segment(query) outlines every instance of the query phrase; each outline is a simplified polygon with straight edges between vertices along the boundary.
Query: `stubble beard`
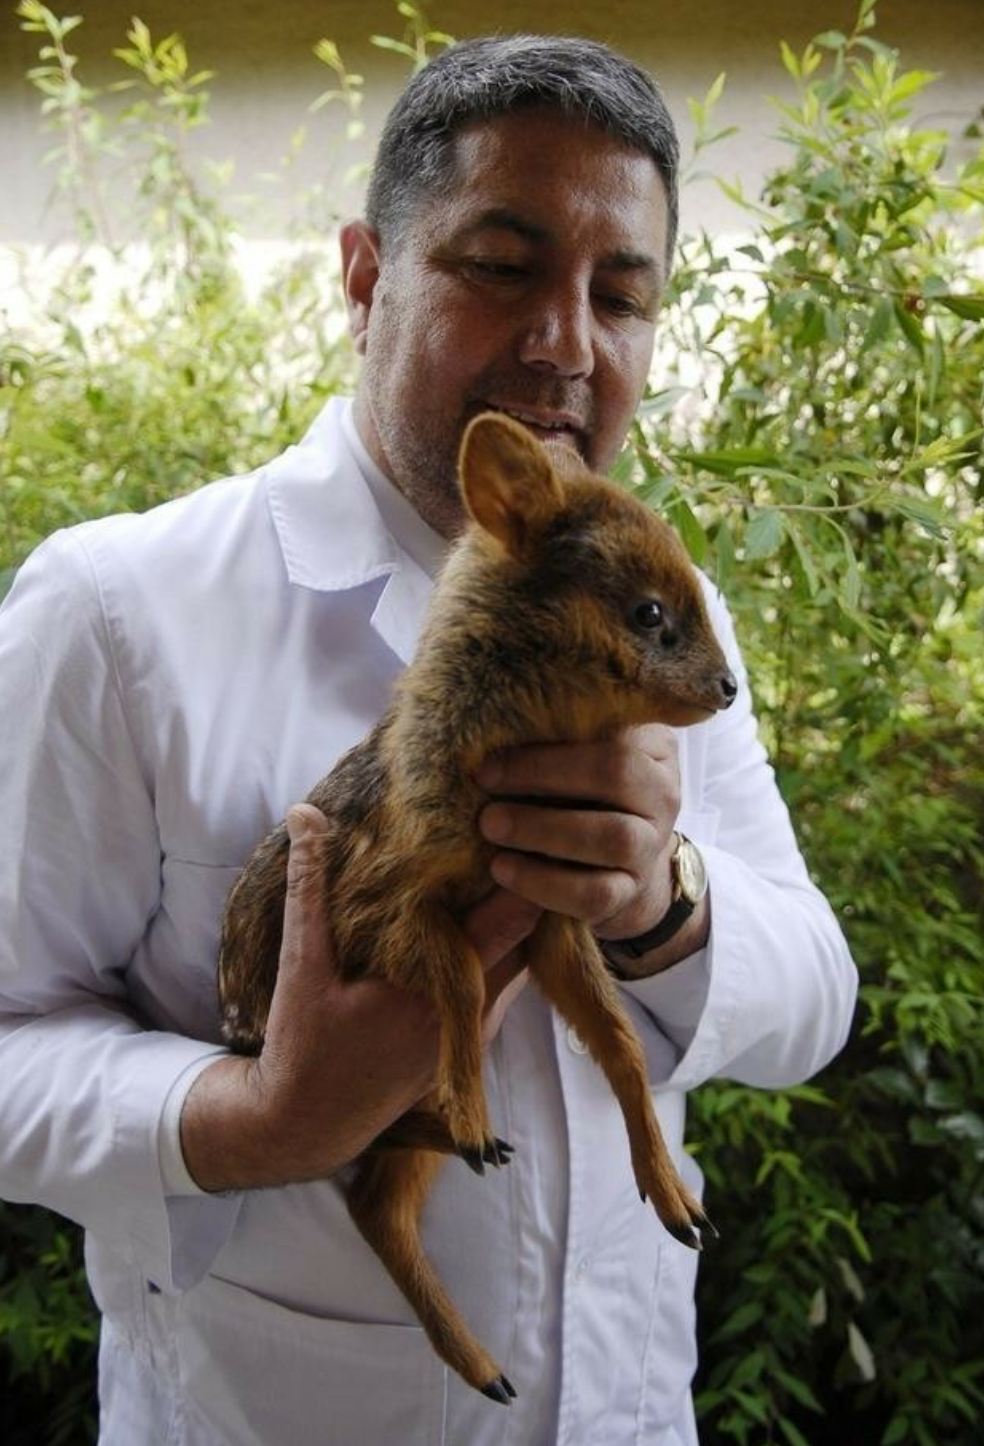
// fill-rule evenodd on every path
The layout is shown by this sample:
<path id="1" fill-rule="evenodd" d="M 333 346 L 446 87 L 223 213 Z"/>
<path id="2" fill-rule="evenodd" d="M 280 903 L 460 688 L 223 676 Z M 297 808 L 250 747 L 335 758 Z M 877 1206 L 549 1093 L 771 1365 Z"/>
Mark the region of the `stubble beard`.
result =
<path id="1" fill-rule="evenodd" d="M 506 398 L 521 407 L 524 403 L 574 411 L 578 415 L 592 417 L 590 394 L 586 400 L 578 386 L 557 380 L 548 381 L 495 368 L 477 377 L 465 397 L 461 413 L 457 418 L 422 416 L 409 425 L 400 425 L 401 407 L 388 407 L 375 399 L 385 396 L 384 377 L 379 377 L 380 387 L 372 386 L 373 376 L 367 375 L 369 404 L 375 430 L 388 460 L 390 478 L 421 516 L 439 535 L 451 540 L 459 535 L 469 519 L 458 481 L 458 455 L 466 423 L 488 407 L 487 397 Z M 576 450 L 582 462 L 588 461 L 580 447 Z"/>
<path id="2" fill-rule="evenodd" d="M 467 519 L 458 481 L 457 465 L 462 427 L 457 429 L 449 422 L 440 426 L 422 419 L 403 426 L 389 420 L 400 416 L 399 409 L 392 409 L 385 415 L 373 397 L 380 395 L 370 390 L 369 406 L 375 431 L 385 454 L 390 479 L 428 525 L 441 536 L 452 539 L 462 531 Z"/>

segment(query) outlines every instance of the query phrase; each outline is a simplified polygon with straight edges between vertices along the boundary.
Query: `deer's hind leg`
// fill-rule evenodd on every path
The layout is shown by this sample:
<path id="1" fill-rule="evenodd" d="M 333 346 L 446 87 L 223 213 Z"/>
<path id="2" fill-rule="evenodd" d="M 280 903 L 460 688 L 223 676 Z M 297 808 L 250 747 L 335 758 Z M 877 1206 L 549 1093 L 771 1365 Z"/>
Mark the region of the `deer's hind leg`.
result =
<path id="1" fill-rule="evenodd" d="M 516 1393 L 489 1352 L 473 1336 L 450 1299 L 422 1249 L 419 1237 L 419 1215 L 442 1163 L 441 1155 L 409 1149 L 362 1156 L 355 1178 L 346 1191 L 348 1209 L 357 1228 L 378 1256 L 416 1313 L 437 1354 L 469 1384 L 496 1401 L 506 1404 Z"/>
<path id="2" fill-rule="evenodd" d="M 680 1242 L 700 1248 L 694 1225 L 708 1224 L 700 1203 L 686 1190 L 675 1169 L 664 1142 L 652 1101 L 642 1046 L 595 941 L 586 926 L 556 915 L 545 915 L 529 944 L 530 970 L 540 989 L 563 1017 L 572 1025 L 607 1078 L 622 1110 L 628 1132 L 633 1168 L 641 1195 L 651 1198 L 662 1223 Z"/>

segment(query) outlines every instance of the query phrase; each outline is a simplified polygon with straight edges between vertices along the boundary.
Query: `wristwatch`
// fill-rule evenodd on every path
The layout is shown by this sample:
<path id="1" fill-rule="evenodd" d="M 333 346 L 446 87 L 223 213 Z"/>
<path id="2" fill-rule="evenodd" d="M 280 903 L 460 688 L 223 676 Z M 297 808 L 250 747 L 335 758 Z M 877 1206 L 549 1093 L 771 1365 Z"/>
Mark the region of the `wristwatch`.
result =
<path id="1" fill-rule="evenodd" d="M 651 929 L 641 935 L 625 939 L 599 941 L 611 973 L 618 979 L 627 980 L 636 977 L 619 970 L 619 959 L 636 960 L 671 939 L 693 913 L 707 892 L 708 878 L 704 861 L 697 847 L 682 834 L 676 834 L 677 844 L 670 859 L 673 888 L 670 905 L 660 921 Z"/>

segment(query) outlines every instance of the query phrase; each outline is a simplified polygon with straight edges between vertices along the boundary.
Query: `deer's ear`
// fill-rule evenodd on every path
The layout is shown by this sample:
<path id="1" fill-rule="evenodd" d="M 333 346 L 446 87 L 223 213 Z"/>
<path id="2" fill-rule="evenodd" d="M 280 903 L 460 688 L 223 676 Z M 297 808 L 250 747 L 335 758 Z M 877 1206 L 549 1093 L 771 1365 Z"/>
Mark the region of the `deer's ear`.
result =
<path id="1" fill-rule="evenodd" d="M 532 539 L 558 513 L 565 496 L 547 450 L 524 426 L 500 413 L 487 412 L 474 419 L 467 427 L 460 447 L 459 468 L 462 492 L 468 511 L 477 523 L 500 542 L 517 560 L 524 556 Z"/>

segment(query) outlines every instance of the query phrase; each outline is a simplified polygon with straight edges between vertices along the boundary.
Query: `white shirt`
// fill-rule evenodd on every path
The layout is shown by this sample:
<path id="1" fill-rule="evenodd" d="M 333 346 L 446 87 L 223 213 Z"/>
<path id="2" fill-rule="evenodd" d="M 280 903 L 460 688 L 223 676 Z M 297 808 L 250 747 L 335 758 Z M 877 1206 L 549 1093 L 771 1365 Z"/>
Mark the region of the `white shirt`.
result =
<path id="1" fill-rule="evenodd" d="M 468 1389 L 436 1359 L 408 1306 L 352 1225 L 331 1181 L 215 1198 L 198 1192 L 181 1165 L 175 1130 L 180 1104 L 197 1073 L 220 1053 L 214 970 L 224 897 L 256 841 L 376 722 L 420 632 L 439 544 L 373 469 L 354 435 L 346 403 L 327 405 L 301 444 L 250 476 L 214 484 L 145 514 L 95 521 L 53 536 L 23 567 L 0 615 L 0 712 L 10 732 L 0 794 L 0 1196 L 51 1207 L 86 1226 L 89 1279 L 105 1320 L 101 1350 L 102 1446 L 449 1446 L 693 1446 L 693 1253 L 670 1238 L 636 1192 L 621 1115 L 599 1070 L 531 987 L 516 1001 L 486 1059 L 486 1085 L 494 1127 L 517 1148 L 509 1167 L 480 1177 L 449 1161 L 424 1212 L 424 1244 L 462 1312 L 518 1389 L 508 1410 Z M 710 613 L 741 687 L 731 710 L 680 734 L 683 804 L 678 826 L 701 846 L 711 878 L 712 930 L 709 947 L 667 972 L 624 991 L 643 1038 L 666 1141 L 690 1186 L 700 1189 L 699 1170 L 682 1148 L 686 1092 L 715 1074 L 772 1087 L 808 1078 L 844 1044 L 857 982 L 840 930 L 806 872 L 756 732 L 744 673 L 723 602 L 708 586 Z"/>

